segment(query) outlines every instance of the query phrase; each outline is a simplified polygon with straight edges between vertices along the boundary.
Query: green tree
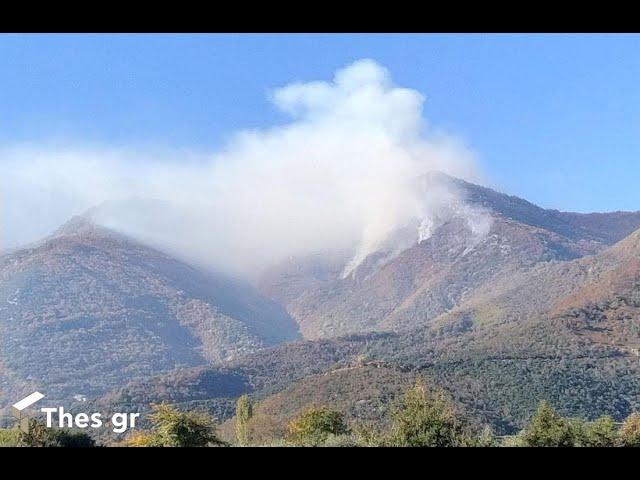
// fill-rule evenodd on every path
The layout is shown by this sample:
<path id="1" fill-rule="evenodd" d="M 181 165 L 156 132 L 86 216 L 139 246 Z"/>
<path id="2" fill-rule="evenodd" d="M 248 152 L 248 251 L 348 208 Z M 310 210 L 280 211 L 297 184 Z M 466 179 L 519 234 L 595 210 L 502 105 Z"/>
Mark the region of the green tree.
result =
<path id="1" fill-rule="evenodd" d="M 619 434 L 619 444 L 626 447 L 640 447 L 640 413 L 637 412 L 632 414 L 626 419 L 621 428 Z"/>
<path id="2" fill-rule="evenodd" d="M 485 426 L 479 437 L 472 442 L 472 446 L 483 447 L 497 447 L 499 444 L 498 440 L 495 435 L 493 431 L 490 426 Z"/>
<path id="3" fill-rule="evenodd" d="M 54 436 L 54 446 L 73 448 L 87 448 L 96 446 L 95 440 L 90 436 L 83 432 L 77 432 L 61 430 L 57 430 Z"/>
<path id="4" fill-rule="evenodd" d="M 248 445 L 250 441 L 249 424 L 250 421 L 253 416 L 253 407 L 251 401 L 246 394 L 239 398 L 236 404 L 236 411 L 235 428 L 237 443 L 242 446 Z"/>
<path id="5" fill-rule="evenodd" d="M 217 438 L 215 431 L 215 426 L 208 415 L 192 412 L 181 412 L 173 406 L 165 404 L 152 405 L 152 413 L 148 416 L 152 426 L 151 434 L 145 435 L 137 435 L 134 443 L 138 446 L 148 446 L 171 447 L 202 447 L 210 445 L 220 445 L 224 443 Z M 144 438 L 144 443 L 140 440 Z"/>
<path id="6" fill-rule="evenodd" d="M 585 425 L 583 429 L 580 441 L 581 446 L 592 447 L 612 447 L 616 445 L 618 437 L 614 421 L 610 416 L 604 416 L 592 422 Z"/>
<path id="7" fill-rule="evenodd" d="M 28 432 L 20 432 L 19 445 L 31 447 L 65 447 L 70 448 L 95 447 L 95 441 L 87 433 L 54 428 L 47 428 L 45 424 L 35 419 L 29 419 L 29 425 Z"/>
<path id="8" fill-rule="evenodd" d="M 452 407 L 448 403 L 441 394 L 435 395 L 429 394 L 422 382 L 418 382 L 415 386 L 407 391 L 398 407 L 392 412 L 392 425 L 389 440 L 390 445 L 399 446 L 437 447 L 468 445 L 469 439 L 465 432 L 464 426 Z"/>
<path id="9" fill-rule="evenodd" d="M 570 447 L 575 445 L 576 441 L 576 426 L 566 419 L 557 414 L 553 408 L 545 401 L 542 401 L 530 422 L 525 429 L 521 436 L 524 446 L 535 447 Z"/>
<path id="10" fill-rule="evenodd" d="M 287 440 L 295 445 L 302 446 L 319 446 L 324 444 L 331 435 L 336 436 L 348 434 L 349 430 L 345 423 L 343 415 L 339 412 L 330 409 L 326 407 L 311 407 L 303 412 L 288 424 L 288 431 Z"/>

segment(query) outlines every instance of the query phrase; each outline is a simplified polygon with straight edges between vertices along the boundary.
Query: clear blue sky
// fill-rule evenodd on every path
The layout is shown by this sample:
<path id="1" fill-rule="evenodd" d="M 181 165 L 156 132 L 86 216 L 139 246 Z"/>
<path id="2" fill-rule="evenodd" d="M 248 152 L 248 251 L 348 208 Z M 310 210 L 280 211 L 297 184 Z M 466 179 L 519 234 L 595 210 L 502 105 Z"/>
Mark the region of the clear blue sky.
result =
<path id="1" fill-rule="evenodd" d="M 388 68 L 397 84 L 419 90 L 426 95 L 425 116 L 432 123 L 462 136 L 478 154 L 486 175 L 497 187 L 547 207 L 581 211 L 640 208 L 640 35 L 280 35 L 0 35 L 0 144 L 66 138 L 110 144 L 153 143 L 176 147 L 217 147 L 234 129 L 270 126 L 287 120 L 265 99 L 269 89 L 297 80 L 329 80 L 336 69 L 364 57 L 372 58 Z"/>

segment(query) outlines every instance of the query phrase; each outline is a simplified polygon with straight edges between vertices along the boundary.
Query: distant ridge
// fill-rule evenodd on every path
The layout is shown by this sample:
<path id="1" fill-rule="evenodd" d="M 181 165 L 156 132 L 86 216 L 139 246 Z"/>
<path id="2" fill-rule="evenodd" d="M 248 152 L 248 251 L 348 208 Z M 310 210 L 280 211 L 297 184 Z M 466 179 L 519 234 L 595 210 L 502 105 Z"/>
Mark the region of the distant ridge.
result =
<path id="1" fill-rule="evenodd" d="M 442 174 L 437 177 L 442 181 L 450 182 L 463 192 L 469 202 L 485 207 L 498 214 L 525 224 L 549 230 L 574 240 L 582 239 L 593 240 L 609 245 L 621 240 L 640 227 L 640 211 L 597 213 L 582 213 L 566 212 L 550 209 L 544 209 L 520 197 L 503 194 L 489 188 L 477 185 Z"/>

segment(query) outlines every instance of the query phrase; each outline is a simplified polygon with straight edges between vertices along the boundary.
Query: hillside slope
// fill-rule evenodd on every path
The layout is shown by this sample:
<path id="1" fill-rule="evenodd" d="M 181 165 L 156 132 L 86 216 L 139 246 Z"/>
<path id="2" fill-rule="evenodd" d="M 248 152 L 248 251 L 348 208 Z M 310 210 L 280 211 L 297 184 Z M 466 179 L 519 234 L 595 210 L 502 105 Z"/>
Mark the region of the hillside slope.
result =
<path id="1" fill-rule="evenodd" d="M 456 308 L 436 320 L 438 324 L 451 324 L 462 320 L 479 328 L 492 329 L 512 323 L 523 325 L 529 323 L 549 323 L 560 321 L 576 334 L 598 343 L 631 351 L 640 349 L 640 229 L 622 241 L 594 256 L 588 256 L 569 262 L 540 265 L 529 271 L 520 272 L 486 288 L 471 301 Z"/>
<path id="2" fill-rule="evenodd" d="M 401 377 L 423 376 L 430 385 L 444 389 L 476 424 L 490 423 L 500 433 L 512 432 L 523 426 L 541 400 L 548 400 L 563 414 L 591 419 L 607 413 L 620 420 L 640 407 L 640 230 L 596 255 L 571 260 L 540 263 L 498 282 L 479 287 L 471 300 L 433 319 L 427 324 L 411 330 L 291 343 L 240 356 L 227 365 L 227 374 L 243 379 L 243 392 L 251 393 L 256 399 L 272 398 L 264 405 L 277 404 L 284 415 L 269 414 L 280 427 L 289 413 L 307 402 L 330 402 L 335 392 L 343 392 L 344 398 L 335 401 L 339 407 L 351 413 L 360 398 L 351 386 L 357 379 L 344 379 L 354 366 L 381 363 L 383 367 L 401 373 Z M 119 400 L 136 398 L 128 406 L 143 407 L 162 382 L 155 378 L 143 387 L 129 386 L 127 394 Z M 207 394 L 199 394 L 198 399 L 226 401 L 227 410 L 217 410 L 223 419 L 232 414 L 233 392 L 211 384 Z M 161 396 L 180 403 L 193 401 L 185 383 L 174 379 L 175 387 Z M 375 418 L 379 405 L 374 402 L 371 411 L 361 412 L 362 418 Z M 191 374 L 189 383 L 200 386 L 200 372 Z M 327 378 L 343 380 L 328 383 Z"/>
<path id="3" fill-rule="evenodd" d="M 21 392 L 39 388 L 50 398 L 67 399 L 74 395 L 92 396 L 136 378 L 143 378 L 175 368 L 200 365 L 227 360 L 238 354 L 296 338 L 298 334 L 294 323 L 279 306 L 261 297 L 249 287 L 227 278 L 204 272 L 162 253 L 80 218 L 75 218 L 50 237 L 37 244 L 0 257 L 0 401 L 14 399 Z"/>
<path id="4" fill-rule="evenodd" d="M 542 209 L 524 200 L 499 193 L 490 189 L 440 175 L 437 182 L 447 182 L 466 200 L 465 208 L 435 227 L 431 234 L 398 254 L 382 251 L 372 254 L 350 275 L 343 277 L 341 273 L 346 256 L 342 255 L 296 259 L 270 270 L 256 282 L 260 290 L 283 304 L 300 325 L 301 331 L 306 338 L 325 338 L 371 331 L 403 331 L 419 327 L 469 301 L 485 287 L 504 282 L 539 265 L 571 260 L 597 253 L 640 227 L 640 212 L 618 212 L 607 214 L 575 214 Z M 479 221 L 486 222 L 489 228 L 479 236 L 473 225 Z"/>

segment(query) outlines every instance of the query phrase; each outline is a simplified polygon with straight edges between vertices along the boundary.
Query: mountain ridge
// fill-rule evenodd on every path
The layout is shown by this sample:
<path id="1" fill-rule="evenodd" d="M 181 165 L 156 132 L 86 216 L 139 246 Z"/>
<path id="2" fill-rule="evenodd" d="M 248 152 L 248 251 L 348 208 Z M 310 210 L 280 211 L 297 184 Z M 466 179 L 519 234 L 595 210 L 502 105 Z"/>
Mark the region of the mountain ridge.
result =
<path id="1" fill-rule="evenodd" d="M 74 394 L 92 395 L 116 386 L 128 378 L 141 378 L 183 366 L 196 366 L 224 360 L 243 351 L 255 350 L 276 343 L 297 338 L 297 326 L 279 306 L 261 297 L 248 286 L 231 279 L 203 271 L 116 232 L 93 224 L 85 218 L 76 217 L 41 242 L 0 257 L 0 330 L 2 337 L 1 361 L 11 378 L 22 377 L 27 384 L 21 386 L 9 381 L 0 385 L 0 399 L 8 399 L 14 389 L 42 388 L 52 397 Z"/>
<path id="2" fill-rule="evenodd" d="M 439 223 L 429 237 L 395 255 L 377 251 L 348 277 L 341 276 L 350 252 L 320 253 L 309 259 L 291 259 L 284 269 L 271 271 L 260 291 L 285 303 L 291 316 L 247 287 L 225 277 L 218 277 L 81 217 L 72 220 L 34 246 L 0 256 L 0 401 L 41 388 L 52 398 L 66 401 L 78 394 L 97 399 L 98 404 L 129 410 L 145 410 L 151 402 L 166 401 L 187 407 L 210 409 L 221 421 L 232 416 L 235 398 L 245 392 L 274 409 L 292 395 L 296 408 L 309 401 L 330 403 L 336 390 L 344 393 L 339 408 L 367 418 L 380 418 L 373 409 L 389 408 L 361 395 L 356 376 L 378 382 L 397 381 L 398 387 L 417 377 L 446 392 L 478 423 L 489 423 L 499 432 L 510 432 L 524 423 L 540 399 L 547 399 L 565 414 L 592 417 L 607 413 L 621 419 L 640 406 L 640 324 L 640 229 L 616 240 L 640 219 L 640 213 L 593 214 L 550 213 L 528 202 L 484 189 L 463 197 L 491 216 L 491 228 L 480 239 L 462 214 Z M 298 327 L 307 339 L 299 339 Z"/>
<path id="3" fill-rule="evenodd" d="M 445 184 L 458 191 L 459 195 L 482 215 L 489 216 L 491 225 L 484 236 L 478 237 L 470 228 L 465 212 L 449 219 L 435 229 L 430 236 L 381 263 L 376 259 L 388 257 L 388 252 L 374 252 L 347 278 L 340 277 L 335 258 L 324 264 L 316 258 L 311 263 L 305 258 L 290 262 L 279 272 L 277 266 L 255 282 L 259 290 L 284 304 L 289 312 L 298 322 L 306 339 L 345 335 L 365 331 L 410 329 L 426 323 L 468 301 L 487 284 L 509 280 L 510 276 L 541 264 L 572 260 L 600 252 L 627 235 L 630 230 L 640 228 L 640 212 L 616 212 L 612 214 L 581 214 L 542 209 L 525 200 L 440 174 L 429 180 Z"/>

